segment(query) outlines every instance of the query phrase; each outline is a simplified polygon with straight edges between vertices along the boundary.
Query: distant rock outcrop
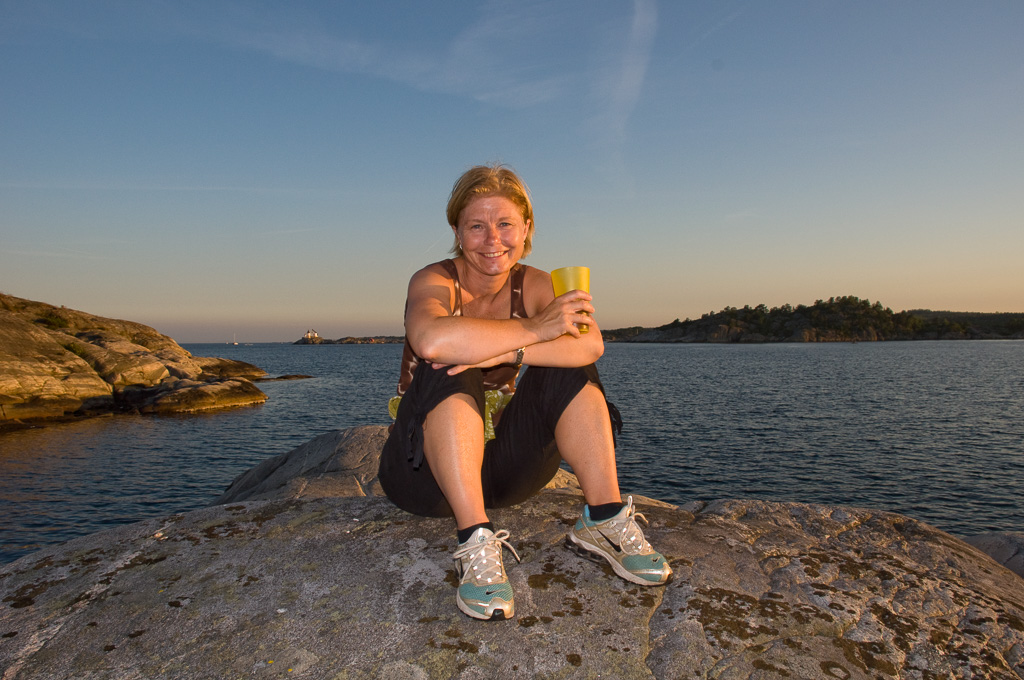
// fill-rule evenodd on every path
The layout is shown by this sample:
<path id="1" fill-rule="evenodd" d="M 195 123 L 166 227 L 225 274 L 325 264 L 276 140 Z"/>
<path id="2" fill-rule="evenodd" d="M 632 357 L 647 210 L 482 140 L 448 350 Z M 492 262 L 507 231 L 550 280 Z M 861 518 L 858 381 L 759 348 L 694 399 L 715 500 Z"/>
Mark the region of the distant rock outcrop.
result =
<path id="1" fill-rule="evenodd" d="M 575 489 L 546 490 L 521 505 L 491 512 L 495 524 L 509 531 L 523 562 L 506 561 L 518 608 L 514 620 L 490 624 L 465 618 L 454 606 L 453 521 L 410 516 L 381 497 L 331 498 L 325 478 L 360 480 L 346 488 L 360 495 L 375 489 L 373 459 L 383 428 L 358 428 L 326 435 L 235 480 L 234 491 L 272 500 L 236 501 L 184 514 L 127 525 L 34 553 L 0 569 L 0 665 L 4 680 L 35 678 L 223 678 L 227 677 L 542 678 L 1024 678 L 1024 591 L 1020 578 L 965 542 L 905 516 L 861 509 L 749 500 L 671 506 L 641 503 L 649 536 L 672 562 L 676 578 L 663 588 L 644 588 L 624 582 L 604 567 L 581 559 L 564 547 L 564 536 L 581 511 L 582 497 Z"/>
<path id="2" fill-rule="evenodd" d="M 266 395 L 250 381 L 267 375 L 261 368 L 240 361 L 192 356 L 172 339 L 147 326 L 132 322 L 100 317 L 78 311 L 0 294 L 0 423 L 123 410 L 146 412 L 179 412 L 265 402 Z"/>

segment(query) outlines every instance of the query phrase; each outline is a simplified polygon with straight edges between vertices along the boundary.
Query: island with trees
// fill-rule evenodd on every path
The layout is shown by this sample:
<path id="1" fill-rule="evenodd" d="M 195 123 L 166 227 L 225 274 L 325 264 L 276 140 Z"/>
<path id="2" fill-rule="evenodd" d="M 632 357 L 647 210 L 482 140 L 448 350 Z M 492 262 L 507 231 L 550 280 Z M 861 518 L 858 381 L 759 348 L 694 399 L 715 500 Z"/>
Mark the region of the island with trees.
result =
<path id="1" fill-rule="evenodd" d="M 894 312 L 881 304 L 853 296 L 842 296 L 817 301 L 812 305 L 785 306 L 769 308 L 763 304 L 741 308 L 727 307 L 720 311 L 706 313 L 698 319 L 679 320 L 654 328 L 632 327 L 601 331 L 605 340 L 611 342 L 685 343 L 847 342 L 905 340 L 989 339 L 1024 339 L 1024 313 L 987 313 L 916 310 Z"/>

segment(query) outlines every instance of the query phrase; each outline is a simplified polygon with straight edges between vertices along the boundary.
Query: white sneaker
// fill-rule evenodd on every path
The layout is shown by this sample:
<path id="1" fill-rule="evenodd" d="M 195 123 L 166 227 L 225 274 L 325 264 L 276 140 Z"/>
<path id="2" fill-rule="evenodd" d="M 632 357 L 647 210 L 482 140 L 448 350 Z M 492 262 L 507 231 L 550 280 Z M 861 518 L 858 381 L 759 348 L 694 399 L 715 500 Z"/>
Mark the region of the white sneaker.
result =
<path id="1" fill-rule="evenodd" d="M 583 514 L 567 537 L 571 543 L 587 552 L 587 556 L 594 555 L 604 558 L 619 576 L 631 582 L 643 585 L 661 585 L 667 583 L 672 574 L 672 569 L 664 557 L 650 546 L 636 520 L 641 518 L 646 523 L 646 517 L 635 511 L 631 495 L 626 505 L 613 518 L 600 522 L 594 522 L 589 515 L 589 506 L 585 506 Z"/>
<path id="2" fill-rule="evenodd" d="M 460 583 L 456 598 L 458 608 L 470 617 L 486 620 L 496 620 L 511 619 L 514 614 L 514 601 L 512 588 L 507 578 L 502 561 L 502 546 L 507 547 L 519 562 L 519 556 L 508 542 L 509 532 L 504 530 L 495 533 L 485 528 L 478 528 L 465 543 L 461 543 L 453 555 Z"/>

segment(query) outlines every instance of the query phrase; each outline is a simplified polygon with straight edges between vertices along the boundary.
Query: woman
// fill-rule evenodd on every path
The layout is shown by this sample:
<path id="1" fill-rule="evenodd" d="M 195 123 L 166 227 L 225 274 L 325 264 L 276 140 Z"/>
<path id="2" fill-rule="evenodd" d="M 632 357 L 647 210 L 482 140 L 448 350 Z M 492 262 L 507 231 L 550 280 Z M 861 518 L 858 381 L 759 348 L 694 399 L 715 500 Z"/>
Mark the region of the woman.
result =
<path id="1" fill-rule="evenodd" d="M 454 259 L 432 264 L 414 274 L 409 284 L 405 318 L 406 343 L 397 397 L 392 400 L 395 423 L 381 457 L 380 481 L 392 502 L 409 512 L 427 516 L 455 516 L 458 538 L 454 558 L 460 580 L 456 600 L 461 612 L 478 619 L 505 619 L 514 616 L 513 594 L 502 563 L 502 545 L 512 550 L 507 531 L 494 531 L 485 509 L 519 504 L 544 487 L 565 459 L 579 479 L 586 503 L 579 521 L 568 536 L 572 544 L 606 559 L 621 577 L 641 585 L 665 584 L 672 572 L 664 557 L 650 547 L 637 523 L 631 499 L 623 505 L 618 487 L 612 423 L 621 428 L 617 411 L 607 401 L 594 363 L 604 352 L 589 293 L 577 290 L 555 298 L 549 273 L 518 263 L 530 253 L 534 230 L 532 206 L 526 186 L 513 171 L 500 165 L 471 167 L 454 185 L 446 213 L 455 237 Z M 576 324 L 588 324 L 590 331 L 582 335 Z M 517 386 L 516 377 L 524 364 L 528 366 Z"/>

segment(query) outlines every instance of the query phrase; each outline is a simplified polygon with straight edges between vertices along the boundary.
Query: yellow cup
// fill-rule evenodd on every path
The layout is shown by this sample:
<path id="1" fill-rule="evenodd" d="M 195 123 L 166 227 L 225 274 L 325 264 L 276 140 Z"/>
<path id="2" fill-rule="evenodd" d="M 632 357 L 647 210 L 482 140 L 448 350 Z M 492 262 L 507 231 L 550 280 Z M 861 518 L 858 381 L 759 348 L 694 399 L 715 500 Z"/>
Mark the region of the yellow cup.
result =
<path id="1" fill-rule="evenodd" d="M 551 275 L 555 297 L 573 290 L 581 290 L 590 293 L 590 271 L 588 267 L 580 266 L 571 266 L 552 270 Z M 577 324 L 580 333 L 588 333 L 589 327 L 585 324 Z"/>

